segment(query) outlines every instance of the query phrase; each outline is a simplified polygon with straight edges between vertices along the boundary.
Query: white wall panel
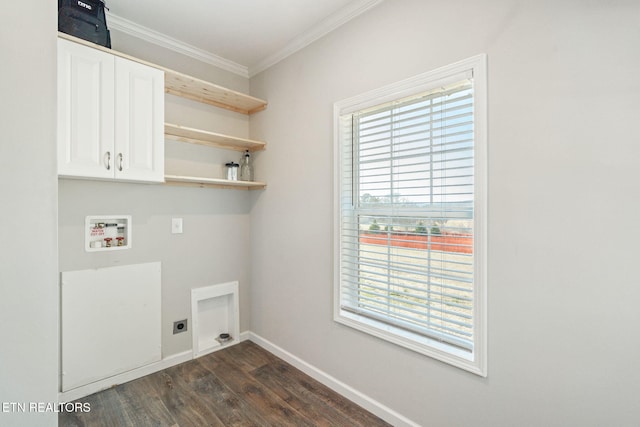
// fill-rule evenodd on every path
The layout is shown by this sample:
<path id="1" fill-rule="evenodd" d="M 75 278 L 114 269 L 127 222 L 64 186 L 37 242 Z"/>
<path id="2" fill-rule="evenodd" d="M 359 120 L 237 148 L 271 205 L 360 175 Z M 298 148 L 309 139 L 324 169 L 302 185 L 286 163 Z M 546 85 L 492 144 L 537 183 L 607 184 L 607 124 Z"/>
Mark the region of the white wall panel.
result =
<path id="1" fill-rule="evenodd" d="M 65 272 L 61 272 L 61 328 L 62 392 L 161 360 L 161 262 L 140 264 Z"/>

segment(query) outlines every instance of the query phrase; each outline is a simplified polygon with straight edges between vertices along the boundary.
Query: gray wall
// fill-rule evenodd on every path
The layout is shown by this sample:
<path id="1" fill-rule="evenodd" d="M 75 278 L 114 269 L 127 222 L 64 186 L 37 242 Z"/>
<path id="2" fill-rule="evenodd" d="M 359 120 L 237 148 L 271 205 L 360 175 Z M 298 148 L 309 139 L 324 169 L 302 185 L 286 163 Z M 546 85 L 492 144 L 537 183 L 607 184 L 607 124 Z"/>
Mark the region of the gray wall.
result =
<path id="1" fill-rule="evenodd" d="M 269 99 L 269 109 L 251 120 L 251 136 L 273 142 L 257 163 L 270 187 L 255 200 L 251 215 L 252 245 L 251 329 L 268 340 L 420 424 L 438 426 L 640 425 L 640 401 L 638 396 L 640 347 L 635 326 L 640 324 L 640 292 L 636 271 L 640 182 L 637 173 L 640 156 L 639 132 L 640 4 L 636 1 L 576 1 L 456 0 L 451 1 L 395 0 L 384 3 L 251 80 L 252 95 Z M 489 309 L 488 377 L 484 379 L 332 322 L 332 224 L 333 136 L 332 107 L 334 102 L 480 53 L 488 53 L 489 70 Z"/>
<path id="2" fill-rule="evenodd" d="M 68 271 L 158 261 L 162 261 L 162 353 L 164 357 L 192 349 L 190 290 L 194 288 L 236 280 L 240 281 L 241 331 L 248 329 L 249 313 L 248 270 L 249 266 L 249 196 L 244 192 L 228 190 L 204 189 L 173 186 L 117 183 L 71 180 L 61 180 L 59 187 L 59 219 L 60 271 Z M 86 215 L 132 215 L 133 227 L 132 249 L 112 252 L 84 252 L 83 227 Z M 189 333 L 172 335 L 173 321 L 189 318 Z M 184 234 L 171 234 L 171 217 L 182 217 Z"/>
<path id="3" fill-rule="evenodd" d="M 30 402 L 57 403 L 58 365 L 58 294 L 57 290 L 56 201 L 57 187 L 55 155 L 56 45 L 56 25 L 57 19 L 55 2 L 2 2 L 0 9 L 0 50 L 3 64 L 0 68 L 0 122 L 2 126 L 2 141 L 0 145 L 0 174 L 2 201 L 0 242 L 0 324 L 2 328 L 0 348 L 0 403 L 25 403 L 28 411 Z M 57 413 L 8 413 L 0 412 L 0 426 L 44 426 L 57 424 Z"/>
<path id="4" fill-rule="evenodd" d="M 162 261 L 162 353 L 164 357 L 192 349 L 190 289 L 235 280 L 240 281 L 240 331 L 249 329 L 249 270 L 250 266 L 249 231 L 250 196 L 247 191 L 191 188 L 161 185 L 72 180 L 63 179 L 59 185 L 59 225 L 60 271 L 67 271 L 155 261 Z M 238 91 L 248 92 L 248 79 L 232 74 L 115 31 L 112 35 L 114 49 L 168 68 L 224 85 Z M 248 137 L 249 117 L 166 94 L 165 118 L 167 122 L 243 137 Z M 180 175 L 194 175 L 222 177 L 222 164 L 231 160 L 240 161 L 241 152 L 216 149 L 166 140 L 166 173 Z M 133 215 L 133 248 L 121 251 L 88 253 L 84 251 L 84 224 L 86 215 L 120 215 Z M 189 333 L 172 335 L 173 321 L 189 318 Z M 171 234 L 171 220 L 174 216 L 183 218 L 184 234 Z"/>

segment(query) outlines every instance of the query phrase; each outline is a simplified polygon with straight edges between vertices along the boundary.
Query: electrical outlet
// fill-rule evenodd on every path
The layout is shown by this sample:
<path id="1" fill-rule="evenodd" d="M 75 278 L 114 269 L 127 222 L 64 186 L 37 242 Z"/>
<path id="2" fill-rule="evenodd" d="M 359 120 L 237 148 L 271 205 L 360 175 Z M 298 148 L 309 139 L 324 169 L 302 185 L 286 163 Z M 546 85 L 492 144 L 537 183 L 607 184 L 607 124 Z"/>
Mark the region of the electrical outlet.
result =
<path id="1" fill-rule="evenodd" d="M 173 324 L 173 334 L 176 334 L 187 331 L 187 318 L 183 320 L 175 321 Z"/>
<path id="2" fill-rule="evenodd" d="M 183 232 L 183 219 L 181 218 L 172 218 L 172 222 L 171 229 L 172 234 L 182 234 Z"/>

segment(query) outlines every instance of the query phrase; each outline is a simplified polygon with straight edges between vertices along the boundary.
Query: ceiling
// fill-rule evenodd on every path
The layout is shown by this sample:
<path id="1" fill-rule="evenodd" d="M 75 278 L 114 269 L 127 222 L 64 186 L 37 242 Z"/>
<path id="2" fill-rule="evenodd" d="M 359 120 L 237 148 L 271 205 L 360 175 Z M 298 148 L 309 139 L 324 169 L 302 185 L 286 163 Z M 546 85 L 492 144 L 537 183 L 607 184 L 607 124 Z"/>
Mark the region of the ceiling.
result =
<path id="1" fill-rule="evenodd" d="M 241 75 L 249 77 L 263 70 L 376 5 L 383 0 L 182 0 L 178 1 L 160 0 L 105 0 L 109 10 L 106 22 L 110 28 L 119 30 L 195 57 Z"/>

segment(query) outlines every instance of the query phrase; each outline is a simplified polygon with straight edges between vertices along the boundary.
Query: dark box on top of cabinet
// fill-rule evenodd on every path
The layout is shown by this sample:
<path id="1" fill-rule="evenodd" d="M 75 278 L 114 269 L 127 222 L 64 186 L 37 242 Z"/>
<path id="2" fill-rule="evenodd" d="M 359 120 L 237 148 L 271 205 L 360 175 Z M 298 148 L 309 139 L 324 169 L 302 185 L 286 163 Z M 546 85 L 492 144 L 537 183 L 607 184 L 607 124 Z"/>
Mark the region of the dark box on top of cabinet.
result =
<path id="1" fill-rule="evenodd" d="M 106 47 L 111 48 L 110 32 L 107 27 L 105 11 L 105 4 L 103 0 L 58 0 L 59 11 L 58 14 L 58 30 L 71 35 Z"/>

